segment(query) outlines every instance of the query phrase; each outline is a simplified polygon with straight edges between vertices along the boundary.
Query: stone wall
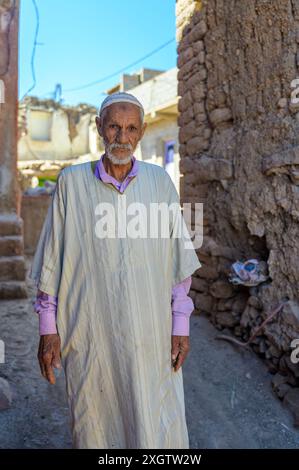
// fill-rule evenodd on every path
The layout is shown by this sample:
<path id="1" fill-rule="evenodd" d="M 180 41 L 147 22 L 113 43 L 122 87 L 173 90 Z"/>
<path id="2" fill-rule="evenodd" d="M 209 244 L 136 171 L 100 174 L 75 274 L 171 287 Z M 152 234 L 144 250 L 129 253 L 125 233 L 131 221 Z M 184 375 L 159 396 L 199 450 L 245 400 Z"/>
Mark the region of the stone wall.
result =
<path id="1" fill-rule="evenodd" d="M 34 255 L 37 244 L 39 239 L 43 224 L 44 223 L 51 200 L 51 195 L 47 194 L 37 195 L 32 196 L 23 194 L 22 199 L 21 215 L 24 223 L 24 253 L 30 255 Z"/>
<path id="2" fill-rule="evenodd" d="M 299 386 L 299 367 L 290 360 L 292 339 L 299 338 L 299 210 L 299 183 L 298 176 L 299 154 L 299 106 L 291 103 L 292 81 L 299 76 L 299 2 L 295 0 L 282 0 L 278 2 L 267 0 L 204 0 L 200 2 L 189 0 L 177 0 L 178 73 L 180 158 L 182 202 L 204 202 L 203 235 L 203 245 L 197 252 L 202 265 L 193 278 L 192 291 L 197 313 L 204 311 L 219 330 L 226 328 L 242 341 L 248 340 L 269 314 L 282 302 L 286 302 L 281 311 L 262 329 L 251 343 L 254 350 L 264 358 L 272 372 L 280 371 L 275 377 L 274 386 L 280 397 L 288 401 L 294 392 L 299 406 L 299 390 L 289 386 Z M 234 286 L 228 281 L 231 265 L 235 260 L 244 260 L 254 258 L 268 262 L 270 280 L 254 287 Z"/>
<path id="3" fill-rule="evenodd" d="M 23 254 L 23 239 L 22 220 L 20 216 L 20 205 L 21 195 L 17 179 L 17 112 L 18 106 L 17 102 L 18 90 L 18 24 L 19 4 L 18 0 L 0 0 L 0 81 L 1 85 L 0 114 L 0 298 L 26 297 L 25 276 L 25 264 Z"/>

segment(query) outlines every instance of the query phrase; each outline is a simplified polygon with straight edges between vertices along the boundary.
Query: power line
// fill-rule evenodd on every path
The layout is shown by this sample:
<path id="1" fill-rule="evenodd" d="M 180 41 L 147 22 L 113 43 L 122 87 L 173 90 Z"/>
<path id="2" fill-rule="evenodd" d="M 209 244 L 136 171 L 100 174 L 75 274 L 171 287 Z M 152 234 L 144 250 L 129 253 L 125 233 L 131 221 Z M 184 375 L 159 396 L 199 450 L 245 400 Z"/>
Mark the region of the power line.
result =
<path id="1" fill-rule="evenodd" d="M 125 71 L 136 65 L 146 59 L 150 57 L 164 48 L 174 41 L 176 40 L 173 38 L 168 41 L 164 43 L 144 56 L 122 68 L 106 76 L 94 81 L 75 87 L 61 90 L 65 93 L 82 90 L 96 85 L 116 76 Z M 35 88 L 36 84 L 36 79 L 34 62 L 35 58 L 36 46 L 40 44 L 37 41 L 39 29 L 39 13 L 37 5 L 36 0 L 32 0 L 35 9 L 36 17 L 36 27 L 31 59 L 31 68 L 33 80 L 33 84 L 32 85 L 23 96 L 21 100 L 22 100 Z M 42 95 L 45 96 L 53 93 L 52 91 Z M 107 94 L 102 92 L 99 94 Z"/>
<path id="2" fill-rule="evenodd" d="M 31 60 L 31 68 L 33 83 L 31 86 L 24 95 L 23 94 L 22 100 L 34 89 L 36 85 L 35 64 L 34 65 L 35 57 L 36 47 L 38 44 L 37 40 L 38 36 L 39 28 L 39 13 L 37 5 L 35 0 L 32 0 L 33 5 L 35 10 L 36 18 L 36 26 L 32 51 Z"/>
<path id="3" fill-rule="evenodd" d="M 136 65 L 151 56 L 159 51 L 171 43 L 176 39 L 172 37 L 172 39 L 163 44 L 146 55 L 132 63 L 124 67 L 109 75 L 83 85 L 63 90 L 63 93 L 76 91 L 88 88 L 103 82 L 119 74 Z"/>

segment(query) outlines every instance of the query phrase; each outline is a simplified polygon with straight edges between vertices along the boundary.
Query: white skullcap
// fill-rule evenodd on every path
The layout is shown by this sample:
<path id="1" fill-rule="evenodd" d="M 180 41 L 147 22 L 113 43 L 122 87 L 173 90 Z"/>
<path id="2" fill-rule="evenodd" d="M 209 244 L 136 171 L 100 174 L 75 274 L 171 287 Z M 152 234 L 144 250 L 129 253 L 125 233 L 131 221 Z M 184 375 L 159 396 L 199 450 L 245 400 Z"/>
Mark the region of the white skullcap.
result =
<path id="1" fill-rule="evenodd" d="M 100 108 L 98 112 L 98 116 L 100 116 L 103 110 L 104 109 L 109 106 L 115 103 L 122 103 L 124 102 L 133 104 L 137 106 L 142 109 L 142 110 L 144 114 L 144 109 L 142 105 L 136 97 L 131 94 L 124 92 L 117 92 L 107 96 L 102 103 Z"/>

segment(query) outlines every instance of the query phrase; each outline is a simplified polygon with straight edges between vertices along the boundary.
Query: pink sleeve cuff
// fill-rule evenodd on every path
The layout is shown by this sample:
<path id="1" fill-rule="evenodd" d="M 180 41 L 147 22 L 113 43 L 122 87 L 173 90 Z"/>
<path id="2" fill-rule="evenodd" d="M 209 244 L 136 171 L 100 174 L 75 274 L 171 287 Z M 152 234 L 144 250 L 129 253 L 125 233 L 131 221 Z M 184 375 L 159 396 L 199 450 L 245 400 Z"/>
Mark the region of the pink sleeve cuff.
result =
<path id="1" fill-rule="evenodd" d="M 172 288 L 172 335 L 189 336 L 189 332 L 190 316 L 194 309 L 194 305 L 192 299 L 188 295 L 191 285 L 192 278 L 190 276 Z"/>
<path id="2" fill-rule="evenodd" d="M 190 322 L 189 317 L 181 314 L 177 314 L 173 313 L 172 320 L 172 335 L 185 336 L 189 336 Z"/>
<path id="3" fill-rule="evenodd" d="M 39 314 L 39 331 L 40 335 L 55 334 L 57 333 L 56 320 L 57 310 L 58 298 L 47 294 L 39 290 L 37 294 L 36 300 L 34 304 L 35 313 Z"/>
<path id="4" fill-rule="evenodd" d="M 56 320 L 55 313 L 54 315 L 45 313 L 41 313 L 39 317 L 39 335 L 57 334 Z"/>

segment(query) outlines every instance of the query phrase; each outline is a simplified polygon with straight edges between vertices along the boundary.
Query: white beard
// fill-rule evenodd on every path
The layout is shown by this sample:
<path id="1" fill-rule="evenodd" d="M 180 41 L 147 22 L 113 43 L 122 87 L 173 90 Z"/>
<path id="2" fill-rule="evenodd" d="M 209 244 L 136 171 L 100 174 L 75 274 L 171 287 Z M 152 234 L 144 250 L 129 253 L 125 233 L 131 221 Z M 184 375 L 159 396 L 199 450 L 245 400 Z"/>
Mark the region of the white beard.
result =
<path id="1" fill-rule="evenodd" d="M 123 146 L 119 144 L 114 144 L 114 143 L 110 145 L 108 143 L 105 147 L 105 154 L 110 161 L 114 164 L 120 165 L 124 165 L 128 164 L 131 160 L 133 156 L 133 153 L 128 156 L 124 158 L 119 158 L 112 154 L 111 150 L 114 148 L 118 148 L 120 147 L 125 148 L 129 150 L 132 150 L 132 146 L 128 144 L 128 146 L 126 145 Z"/>

